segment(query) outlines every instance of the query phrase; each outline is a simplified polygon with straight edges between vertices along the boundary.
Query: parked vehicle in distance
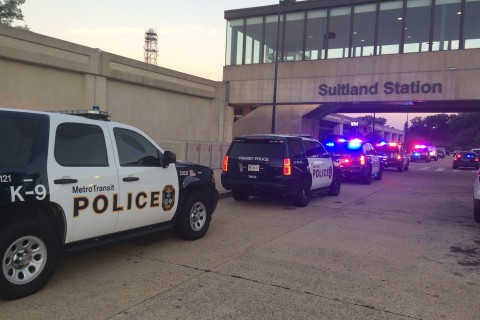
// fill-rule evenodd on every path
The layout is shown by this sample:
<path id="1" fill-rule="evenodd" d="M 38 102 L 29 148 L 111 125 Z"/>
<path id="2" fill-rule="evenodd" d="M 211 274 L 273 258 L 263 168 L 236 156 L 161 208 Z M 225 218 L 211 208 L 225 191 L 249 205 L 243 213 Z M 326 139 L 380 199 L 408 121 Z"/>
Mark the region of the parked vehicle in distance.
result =
<path id="1" fill-rule="evenodd" d="M 477 174 L 477 177 L 475 178 L 474 189 L 474 220 L 478 223 L 480 223 L 480 170 Z"/>
<path id="2" fill-rule="evenodd" d="M 343 177 L 347 180 L 352 179 L 358 179 L 364 184 L 371 184 L 374 177 L 377 180 L 382 180 L 383 172 L 383 163 L 380 156 L 376 152 L 372 144 L 357 138 L 352 139 L 338 139 L 334 141 L 330 141 L 325 144 L 327 150 L 333 157 L 333 159 L 339 162 L 342 172 Z"/>
<path id="3" fill-rule="evenodd" d="M 421 161 L 430 162 L 431 160 L 430 152 L 428 148 L 424 145 L 415 145 L 411 154 L 411 160 L 412 162 Z"/>
<path id="4" fill-rule="evenodd" d="M 444 157 L 448 154 L 447 153 L 445 149 L 446 148 L 437 148 L 437 154 L 439 158 L 446 158 Z"/>
<path id="5" fill-rule="evenodd" d="M 475 152 L 479 157 L 480 155 L 480 148 L 474 148 L 470 150 L 473 152 Z"/>
<path id="6" fill-rule="evenodd" d="M 471 151 L 458 151 L 453 158 L 453 163 L 452 168 L 455 169 L 462 167 L 479 169 L 479 156 L 475 153 Z"/>
<path id="7" fill-rule="evenodd" d="M 221 179 L 224 188 L 232 191 L 232 197 L 238 201 L 246 201 L 250 195 L 259 196 L 282 196 L 291 197 L 295 205 L 301 207 L 308 206 L 312 191 L 327 191 L 329 195 L 335 196 L 339 195 L 342 179 L 339 163 L 334 161 L 319 141 L 301 136 L 265 134 L 239 136 L 234 138 L 224 158 Z"/>
<path id="8" fill-rule="evenodd" d="M 410 161 L 410 156 L 405 150 L 403 144 L 395 142 L 380 142 L 375 145 L 375 149 L 378 155 L 382 158 L 383 168 L 396 168 L 399 172 L 403 172 L 404 170 L 408 170 Z"/>
<path id="9" fill-rule="evenodd" d="M 428 145 L 427 147 L 429 151 L 430 155 L 430 159 L 435 161 L 439 161 L 438 160 L 437 150 L 435 146 Z"/>

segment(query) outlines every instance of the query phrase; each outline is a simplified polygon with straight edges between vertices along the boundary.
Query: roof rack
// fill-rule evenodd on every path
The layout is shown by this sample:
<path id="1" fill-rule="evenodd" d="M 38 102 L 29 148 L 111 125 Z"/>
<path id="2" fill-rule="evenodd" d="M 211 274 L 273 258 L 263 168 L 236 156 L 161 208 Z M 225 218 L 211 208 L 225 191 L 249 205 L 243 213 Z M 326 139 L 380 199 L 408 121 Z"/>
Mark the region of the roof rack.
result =
<path id="1" fill-rule="evenodd" d="M 100 120 L 109 121 L 109 117 L 111 117 L 111 116 L 108 112 L 104 111 L 96 110 L 55 110 L 53 111 L 48 111 L 50 112 L 64 114 L 80 116 L 91 119 L 96 120 Z"/>

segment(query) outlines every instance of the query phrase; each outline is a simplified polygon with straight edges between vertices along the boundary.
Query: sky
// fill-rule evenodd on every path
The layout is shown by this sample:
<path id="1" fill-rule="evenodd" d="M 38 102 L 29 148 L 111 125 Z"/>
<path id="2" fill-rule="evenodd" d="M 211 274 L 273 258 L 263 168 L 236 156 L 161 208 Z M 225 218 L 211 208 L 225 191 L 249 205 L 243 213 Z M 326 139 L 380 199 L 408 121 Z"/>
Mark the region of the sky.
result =
<path id="1" fill-rule="evenodd" d="M 25 20 L 16 24 L 28 26 L 32 32 L 71 42 L 144 62 L 144 38 L 146 30 L 153 28 L 158 35 L 158 54 L 157 65 L 166 68 L 215 81 L 222 81 L 223 66 L 225 62 L 226 22 L 223 11 L 228 10 L 278 4 L 277 0 L 159 0 L 137 0 L 133 1 L 121 0 L 26 0 L 21 7 Z M 407 114 L 375 114 L 388 120 L 386 124 L 402 130 L 407 118 Z M 429 114 L 409 114 L 409 120 L 416 116 L 424 117 Z"/>

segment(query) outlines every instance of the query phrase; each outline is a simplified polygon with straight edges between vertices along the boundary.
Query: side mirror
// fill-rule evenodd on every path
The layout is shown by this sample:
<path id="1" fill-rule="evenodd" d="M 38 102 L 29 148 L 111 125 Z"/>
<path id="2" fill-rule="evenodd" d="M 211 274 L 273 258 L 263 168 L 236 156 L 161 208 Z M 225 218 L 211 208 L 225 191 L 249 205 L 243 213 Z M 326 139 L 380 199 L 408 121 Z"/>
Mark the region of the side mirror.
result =
<path id="1" fill-rule="evenodd" d="M 176 161 L 176 154 L 173 152 L 169 151 L 165 151 L 163 156 L 161 159 L 161 163 L 162 167 L 167 168 L 171 163 L 175 163 Z"/>

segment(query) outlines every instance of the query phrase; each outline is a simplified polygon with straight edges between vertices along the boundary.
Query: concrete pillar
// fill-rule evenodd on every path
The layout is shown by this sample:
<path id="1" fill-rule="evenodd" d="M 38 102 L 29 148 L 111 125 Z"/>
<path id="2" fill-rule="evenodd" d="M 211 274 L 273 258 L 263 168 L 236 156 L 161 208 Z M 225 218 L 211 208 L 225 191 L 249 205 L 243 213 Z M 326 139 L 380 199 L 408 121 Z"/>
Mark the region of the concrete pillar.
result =
<path id="1" fill-rule="evenodd" d="M 338 124 L 334 124 L 333 131 L 334 134 L 337 135 L 343 135 L 343 123 L 336 123 Z"/>
<path id="2" fill-rule="evenodd" d="M 95 75 L 89 74 L 85 74 L 85 93 L 84 91 L 85 99 L 85 106 L 78 106 L 79 109 L 85 108 L 90 110 L 94 105 L 99 106 L 102 111 L 107 111 L 106 100 L 107 100 L 106 95 L 106 91 L 107 81 L 106 77 Z"/>
<path id="3" fill-rule="evenodd" d="M 385 132 L 385 140 L 390 141 L 396 141 L 393 134 L 390 132 Z"/>

